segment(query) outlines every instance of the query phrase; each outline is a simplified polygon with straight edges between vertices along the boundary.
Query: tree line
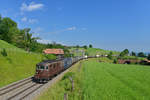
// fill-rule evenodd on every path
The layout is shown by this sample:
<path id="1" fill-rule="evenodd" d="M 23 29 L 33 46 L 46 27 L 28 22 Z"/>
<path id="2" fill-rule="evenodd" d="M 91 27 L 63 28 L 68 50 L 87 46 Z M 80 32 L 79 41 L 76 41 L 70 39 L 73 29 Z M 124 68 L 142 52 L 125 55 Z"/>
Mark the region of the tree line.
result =
<path id="1" fill-rule="evenodd" d="M 123 58 L 129 56 L 137 57 L 148 58 L 146 59 L 150 60 L 150 54 L 147 55 L 143 52 L 141 52 L 137 53 L 133 51 L 131 52 L 130 53 L 128 49 L 124 49 L 126 50 L 123 50 L 120 54 L 118 58 Z M 113 58 L 113 53 L 111 51 L 108 55 L 108 58 L 111 59 Z"/>

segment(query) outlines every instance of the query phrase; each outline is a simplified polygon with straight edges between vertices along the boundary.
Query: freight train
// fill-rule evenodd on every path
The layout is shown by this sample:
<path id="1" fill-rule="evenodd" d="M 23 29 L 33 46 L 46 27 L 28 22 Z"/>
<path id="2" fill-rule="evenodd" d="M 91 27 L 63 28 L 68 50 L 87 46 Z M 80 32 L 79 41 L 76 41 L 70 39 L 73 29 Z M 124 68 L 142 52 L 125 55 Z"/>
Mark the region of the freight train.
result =
<path id="1" fill-rule="evenodd" d="M 65 58 L 57 60 L 46 60 L 37 64 L 36 67 L 36 72 L 33 79 L 35 82 L 43 83 L 47 82 L 55 76 L 67 69 L 72 65 L 80 60 L 84 59 L 86 57 L 68 57 L 70 58 Z"/>

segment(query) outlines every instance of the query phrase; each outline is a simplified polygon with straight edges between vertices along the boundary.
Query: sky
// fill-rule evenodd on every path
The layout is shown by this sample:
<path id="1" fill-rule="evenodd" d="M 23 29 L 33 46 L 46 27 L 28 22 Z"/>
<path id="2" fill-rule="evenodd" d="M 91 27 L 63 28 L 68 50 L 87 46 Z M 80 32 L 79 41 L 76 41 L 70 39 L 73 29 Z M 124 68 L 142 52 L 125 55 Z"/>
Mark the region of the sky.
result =
<path id="1" fill-rule="evenodd" d="M 150 47 L 149 49 L 150 43 L 150 0 L 5 0 L 1 0 L 0 5 L 0 14 L 4 17 L 9 17 L 18 23 L 18 27 L 22 29 L 25 28 L 31 28 L 34 35 L 39 37 L 42 39 L 38 42 L 46 43 L 50 43 L 54 41 L 65 45 L 87 45 L 91 44 L 95 47 L 107 50 L 112 50 L 121 51 L 127 48 L 131 51 L 140 52 L 138 51 L 146 52 L 150 52 Z"/>

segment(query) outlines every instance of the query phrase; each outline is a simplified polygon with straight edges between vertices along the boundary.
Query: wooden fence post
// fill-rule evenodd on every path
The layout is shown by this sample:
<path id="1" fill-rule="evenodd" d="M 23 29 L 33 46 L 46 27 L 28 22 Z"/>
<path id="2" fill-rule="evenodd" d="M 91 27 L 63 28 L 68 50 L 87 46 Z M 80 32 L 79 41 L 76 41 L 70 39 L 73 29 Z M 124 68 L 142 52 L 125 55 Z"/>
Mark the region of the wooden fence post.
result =
<path id="1" fill-rule="evenodd" d="M 68 100 L 68 94 L 66 92 L 64 95 L 64 100 Z"/>

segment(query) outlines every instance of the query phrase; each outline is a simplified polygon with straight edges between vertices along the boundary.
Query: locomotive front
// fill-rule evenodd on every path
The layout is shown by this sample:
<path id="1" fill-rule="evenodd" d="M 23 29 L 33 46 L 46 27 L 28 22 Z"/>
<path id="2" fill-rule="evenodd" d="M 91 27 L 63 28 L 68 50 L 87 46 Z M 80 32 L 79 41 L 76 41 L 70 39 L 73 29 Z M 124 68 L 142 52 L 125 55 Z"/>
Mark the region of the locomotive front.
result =
<path id="1" fill-rule="evenodd" d="M 40 63 L 36 65 L 36 72 L 34 76 L 34 80 L 37 82 L 47 82 L 48 80 L 48 70 L 49 72 L 48 65 L 45 63 Z"/>

